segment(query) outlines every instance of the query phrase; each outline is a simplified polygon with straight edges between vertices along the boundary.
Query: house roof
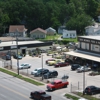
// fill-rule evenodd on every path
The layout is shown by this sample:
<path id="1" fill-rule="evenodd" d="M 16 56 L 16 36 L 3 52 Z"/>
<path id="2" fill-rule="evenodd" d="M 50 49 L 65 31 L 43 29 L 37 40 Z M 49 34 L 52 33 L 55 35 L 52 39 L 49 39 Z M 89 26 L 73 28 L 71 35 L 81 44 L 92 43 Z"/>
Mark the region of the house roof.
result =
<path id="1" fill-rule="evenodd" d="M 51 31 L 56 32 L 56 30 L 51 27 L 50 27 L 45 30 L 47 31 Z"/>
<path id="2" fill-rule="evenodd" d="M 16 32 L 16 30 L 19 32 L 27 31 L 27 28 L 26 30 L 24 25 L 10 25 L 9 29 L 9 33 L 12 32 Z"/>
<path id="3" fill-rule="evenodd" d="M 38 31 L 42 32 L 46 34 L 47 32 L 47 31 L 40 28 L 37 28 L 33 30 L 29 33 L 33 33 L 37 31 Z"/>

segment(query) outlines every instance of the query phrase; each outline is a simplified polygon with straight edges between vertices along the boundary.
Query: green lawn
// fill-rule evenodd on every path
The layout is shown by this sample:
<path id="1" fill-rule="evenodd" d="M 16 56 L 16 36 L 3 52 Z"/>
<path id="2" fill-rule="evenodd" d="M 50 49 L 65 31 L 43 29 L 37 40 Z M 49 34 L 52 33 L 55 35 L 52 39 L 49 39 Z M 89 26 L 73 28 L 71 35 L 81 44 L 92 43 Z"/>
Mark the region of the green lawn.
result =
<path id="1" fill-rule="evenodd" d="M 41 40 L 58 40 L 58 38 L 59 38 L 63 35 L 57 35 L 59 34 L 56 35 L 48 36 L 47 35 L 45 39 L 38 39 Z M 73 39 L 71 38 L 67 38 L 69 39 L 61 39 L 63 40 L 71 42 L 77 42 L 77 38 Z"/>

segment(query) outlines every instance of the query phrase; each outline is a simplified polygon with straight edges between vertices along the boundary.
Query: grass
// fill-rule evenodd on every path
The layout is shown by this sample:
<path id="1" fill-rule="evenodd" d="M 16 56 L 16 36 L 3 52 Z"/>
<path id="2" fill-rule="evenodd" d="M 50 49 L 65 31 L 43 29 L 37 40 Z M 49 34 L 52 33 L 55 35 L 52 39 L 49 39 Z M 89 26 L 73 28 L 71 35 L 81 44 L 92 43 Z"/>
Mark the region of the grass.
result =
<path id="1" fill-rule="evenodd" d="M 78 100 L 79 99 L 79 97 L 82 97 L 89 100 L 100 100 L 99 98 L 97 98 L 90 95 L 83 95 L 81 92 L 78 92 L 78 93 L 74 93 L 75 95 L 77 95 L 77 96 L 74 96 L 70 94 L 65 94 L 65 97 L 66 97 L 73 100 Z M 77 96 L 79 96 L 78 98 Z"/>
<path id="2" fill-rule="evenodd" d="M 60 40 L 57 38 L 59 38 L 63 35 L 59 35 L 58 34 L 49 36 L 47 35 L 45 39 L 37 39 L 40 40 L 57 40 L 55 41 Z M 78 42 L 77 38 L 72 39 L 74 38 L 69 38 L 63 39 L 63 38 L 61 39 L 69 42 Z"/>
<path id="3" fill-rule="evenodd" d="M 73 100 L 78 100 L 79 98 L 75 96 L 69 94 L 65 94 L 65 98 L 66 97 Z"/>
<path id="4" fill-rule="evenodd" d="M 31 79 L 23 76 L 21 75 L 19 75 L 15 73 L 5 69 L 1 68 L 0 67 L 0 71 L 10 75 L 14 77 L 16 77 L 25 81 L 33 84 L 38 86 L 41 85 L 45 85 L 41 83 Z"/>
<path id="5" fill-rule="evenodd" d="M 80 96 L 89 100 L 100 100 L 99 98 L 94 97 L 90 95 L 82 95 L 84 94 L 80 92 L 79 91 L 76 95 Z"/>

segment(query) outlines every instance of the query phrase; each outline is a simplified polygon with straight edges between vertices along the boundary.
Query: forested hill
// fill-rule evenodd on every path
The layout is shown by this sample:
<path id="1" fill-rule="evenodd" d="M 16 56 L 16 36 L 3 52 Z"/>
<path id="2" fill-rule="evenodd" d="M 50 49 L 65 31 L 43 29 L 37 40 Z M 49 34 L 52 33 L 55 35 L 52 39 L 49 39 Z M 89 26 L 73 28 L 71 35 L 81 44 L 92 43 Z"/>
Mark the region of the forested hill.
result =
<path id="1" fill-rule="evenodd" d="M 86 25 L 90 25 L 93 23 L 93 19 L 96 20 L 97 20 L 97 16 L 100 15 L 100 0 L 0 0 L 0 33 L 3 33 L 3 30 L 10 25 L 15 25 L 24 24 L 29 31 L 34 29 L 35 28 L 39 27 L 45 29 L 51 26 L 52 27 L 56 29 L 61 25 L 66 25 L 67 29 L 77 30 L 78 34 L 80 34 L 84 32 L 84 27 L 88 26 Z"/>

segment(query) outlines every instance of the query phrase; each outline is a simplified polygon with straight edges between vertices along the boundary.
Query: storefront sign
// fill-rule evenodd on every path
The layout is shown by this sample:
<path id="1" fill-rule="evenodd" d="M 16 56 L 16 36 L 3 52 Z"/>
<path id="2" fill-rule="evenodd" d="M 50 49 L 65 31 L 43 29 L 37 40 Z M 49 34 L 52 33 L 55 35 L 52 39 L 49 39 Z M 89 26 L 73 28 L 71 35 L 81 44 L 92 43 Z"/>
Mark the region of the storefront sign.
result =
<path id="1" fill-rule="evenodd" d="M 20 49 L 26 49 L 28 47 L 20 47 Z"/>
<path id="2" fill-rule="evenodd" d="M 16 44 L 15 46 L 11 46 L 11 49 L 17 48 Z"/>

